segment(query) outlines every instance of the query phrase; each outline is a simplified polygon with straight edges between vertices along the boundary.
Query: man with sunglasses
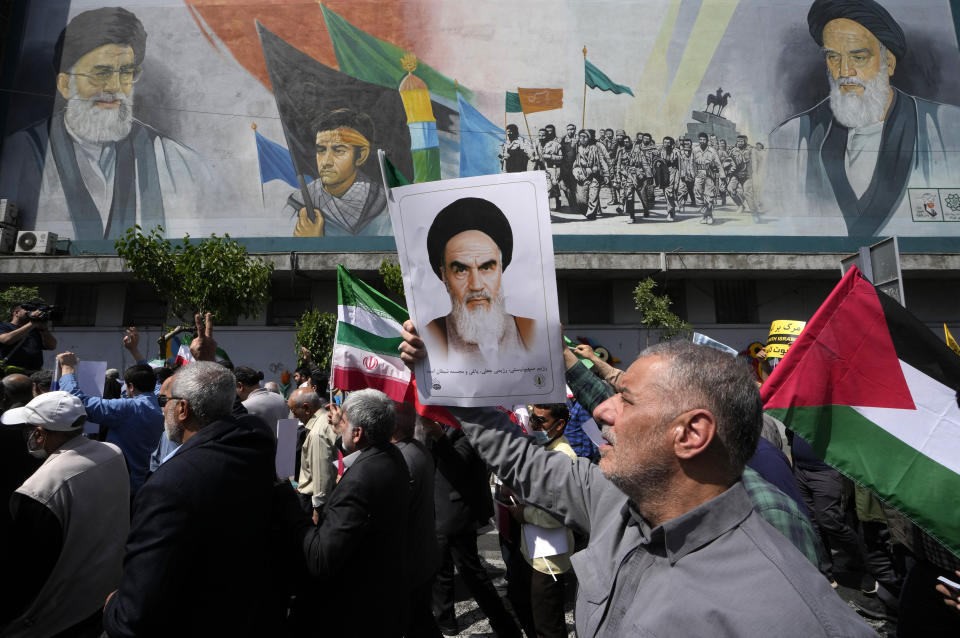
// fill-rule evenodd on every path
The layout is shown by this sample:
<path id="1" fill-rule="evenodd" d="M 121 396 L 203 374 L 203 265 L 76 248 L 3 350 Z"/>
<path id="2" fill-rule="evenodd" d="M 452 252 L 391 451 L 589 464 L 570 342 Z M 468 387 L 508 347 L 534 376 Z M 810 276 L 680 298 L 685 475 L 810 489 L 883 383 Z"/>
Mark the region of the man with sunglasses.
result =
<path id="1" fill-rule="evenodd" d="M 200 194 L 201 168 L 193 152 L 133 117 L 135 83 L 141 78 L 148 34 L 135 14 L 118 7 L 107 7 L 80 13 L 71 20 L 57 42 L 54 59 L 57 63 L 56 89 L 59 104 L 50 120 L 44 120 L 10 137 L 5 157 L 14 158 L 3 166 L 2 192 L 20 202 L 23 226 L 33 228 L 39 209 L 44 211 L 43 227 L 77 239 L 104 239 L 120 237 L 129 227 L 139 223 L 144 229 L 164 224 L 167 216 L 180 209 L 195 211 Z M 38 203 L 31 211 L 30 200 Z"/>
<path id="2" fill-rule="evenodd" d="M 210 360 L 198 360 L 181 368 L 161 390 L 166 437 L 181 446 L 161 465 L 140 490 L 134 504 L 122 578 L 116 592 L 110 595 L 104 608 L 103 625 L 110 638 L 141 636 L 279 636 L 276 624 L 282 617 L 280 610 L 286 579 L 278 574 L 283 546 L 272 536 L 276 438 L 259 416 L 232 417 L 236 396 L 236 379 L 230 370 Z M 195 604 L 183 605 L 185 592 L 192 592 L 203 600 Z"/>

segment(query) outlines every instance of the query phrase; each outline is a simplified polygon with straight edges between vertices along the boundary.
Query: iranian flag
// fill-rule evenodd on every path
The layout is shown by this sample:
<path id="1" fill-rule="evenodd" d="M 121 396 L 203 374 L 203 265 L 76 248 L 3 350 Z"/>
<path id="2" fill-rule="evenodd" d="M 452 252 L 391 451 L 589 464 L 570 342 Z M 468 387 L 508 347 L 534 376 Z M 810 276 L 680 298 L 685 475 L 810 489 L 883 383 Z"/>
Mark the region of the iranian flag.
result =
<path id="1" fill-rule="evenodd" d="M 396 401 L 412 403 L 421 416 L 459 428 L 457 420 L 443 406 L 426 406 L 419 403 L 414 376 L 399 358 L 402 325 L 409 317 L 407 310 L 355 277 L 343 265 L 338 265 L 338 320 L 332 357 L 333 381 L 335 387 L 347 391 L 371 388 L 380 390 Z"/>
<path id="2" fill-rule="evenodd" d="M 338 320 L 332 359 L 334 385 L 344 391 L 375 387 L 397 401 L 403 400 L 411 380 L 411 373 L 399 358 L 399 347 L 402 342 L 401 331 L 403 322 L 409 318 L 404 308 L 355 277 L 343 265 L 338 265 Z"/>
<path id="3" fill-rule="evenodd" d="M 765 410 L 810 442 L 826 462 L 873 492 L 904 514 L 935 539 L 960 557 L 960 508 L 956 507 L 960 486 L 960 358 L 918 320 L 887 295 L 876 290 L 855 267 L 848 272 L 806 326 L 761 389 Z"/>
<path id="4" fill-rule="evenodd" d="M 168 341 L 166 345 L 167 351 L 167 359 L 173 359 L 176 366 L 182 366 L 196 361 L 190 351 L 190 344 L 193 339 L 193 335 L 185 332 L 180 334 L 180 342 L 175 353 L 172 352 L 175 343 L 172 339 Z M 225 362 L 232 363 L 225 350 L 218 346 L 215 353 L 215 360 L 221 363 Z M 161 360 L 161 367 L 163 363 Z"/>

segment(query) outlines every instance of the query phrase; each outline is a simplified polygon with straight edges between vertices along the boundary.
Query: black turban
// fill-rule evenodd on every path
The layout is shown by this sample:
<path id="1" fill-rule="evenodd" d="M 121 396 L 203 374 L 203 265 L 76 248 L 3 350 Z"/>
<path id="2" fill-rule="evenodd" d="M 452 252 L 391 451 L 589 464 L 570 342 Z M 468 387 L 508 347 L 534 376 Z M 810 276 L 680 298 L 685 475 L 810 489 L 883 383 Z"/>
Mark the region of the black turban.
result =
<path id="1" fill-rule="evenodd" d="M 106 7 L 80 13 L 71 20 L 57 41 L 54 63 L 58 72 L 68 72 L 82 56 L 99 47 L 108 44 L 127 45 L 133 49 L 135 64 L 140 65 L 144 58 L 147 35 L 140 20 L 131 12 L 119 7 Z"/>
<path id="2" fill-rule="evenodd" d="M 499 208 L 489 201 L 481 198 L 469 197 L 459 199 L 449 204 L 440 211 L 434 219 L 427 236 L 427 248 L 431 266 L 438 277 L 442 279 L 441 271 L 444 265 L 445 248 L 449 240 L 457 234 L 470 230 L 478 230 L 489 236 L 499 247 L 502 257 L 502 269 L 505 270 L 511 261 L 513 245 L 513 233 L 507 218 Z"/>
<path id="3" fill-rule="evenodd" d="M 810 34 L 819 45 L 823 46 L 823 29 L 832 20 L 845 18 L 858 23 L 871 32 L 899 61 L 905 55 L 907 48 L 905 36 L 900 26 L 882 6 L 873 0 L 815 0 L 810 9 L 807 17 Z"/>

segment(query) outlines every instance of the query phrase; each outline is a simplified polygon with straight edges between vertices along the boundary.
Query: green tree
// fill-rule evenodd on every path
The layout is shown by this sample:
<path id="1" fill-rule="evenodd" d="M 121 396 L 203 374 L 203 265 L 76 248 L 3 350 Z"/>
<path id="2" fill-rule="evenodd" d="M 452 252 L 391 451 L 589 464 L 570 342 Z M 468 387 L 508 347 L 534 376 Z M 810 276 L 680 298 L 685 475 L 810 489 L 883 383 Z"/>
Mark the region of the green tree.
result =
<path id="1" fill-rule="evenodd" d="M 384 258 L 381 263 L 378 271 L 382 278 L 385 285 L 389 291 L 399 298 L 405 306 L 405 293 L 403 283 L 401 268 L 398 262 Z"/>
<path id="2" fill-rule="evenodd" d="M 15 304 L 27 300 L 35 300 L 40 301 L 38 288 L 27 286 L 11 286 L 0 293 L 0 321 L 10 321 Z"/>
<path id="3" fill-rule="evenodd" d="M 643 324 L 649 328 L 661 330 L 661 339 L 666 340 L 678 335 L 688 335 L 692 330 L 692 326 L 670 310 L 672 302 L 666 294 L 662 295 L 655 294 L 654 290 L 657 284 L 652 278 L 648 277 L 639 282 L 633 292 L 636 310 L 640 311 Z"/>
<path id="4" fill-rule="evenodd" d="M 314 365 L 325 370 L 330 368 L 333 343 L 337 322 L 337 316 L 331 313 L 323 313 L 316 309 L 312 309 L 304 312 L 295 325 L 297 330 L 295 342 L 295 353 L 299 361 L 302 348 L 306 348 L 310 354 Z"/>
<path id="5" fill-rule="evenodd" d="M 211 312 L 218 323 L 233 323 L 240 317 L 255 317 L 269 300 L 269 281 L 273 266 L 258 257 L 249 256 L 245 248 L 226 235 L 219 237 L 214 234 L 209 238 L 191 242 L 188 234 L 176 245 L 164 237 L 162 227 L 156 227 L 145 235 L 139 225 L 127 230 L 125 236 L 115 241 L 116 251 L 137 279 L 150 284 L 168 305 L 167 314 L 179 322 L 192 325 L 192 316 L 197 313 Z"/>

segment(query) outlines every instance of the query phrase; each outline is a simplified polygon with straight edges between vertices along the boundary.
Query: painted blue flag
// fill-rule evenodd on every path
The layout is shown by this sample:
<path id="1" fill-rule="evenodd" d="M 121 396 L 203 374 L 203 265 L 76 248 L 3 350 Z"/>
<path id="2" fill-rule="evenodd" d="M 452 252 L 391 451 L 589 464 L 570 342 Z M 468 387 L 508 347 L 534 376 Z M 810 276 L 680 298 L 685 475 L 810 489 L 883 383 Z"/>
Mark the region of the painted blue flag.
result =
<path id="1" fill-rule="evenodd" d="M 261 135 L 259 131 L 255 131 L 256 142 L 259 162 L 261 184 L 276 179 L 280 179 L 294 188 L 298 188 L 297 174 L 288 150 L 282 146 Z"/>
<path id="2" fill-rule="evenodd" d="M 499 150 L 505 135 L 504 130 L 493 124 L 465 100 L 462 96 L 458 94 L 458 102 L 460 117 L 460 166 L 459 177 L 465 177 L 495 174 L 500 172 Z"/>

